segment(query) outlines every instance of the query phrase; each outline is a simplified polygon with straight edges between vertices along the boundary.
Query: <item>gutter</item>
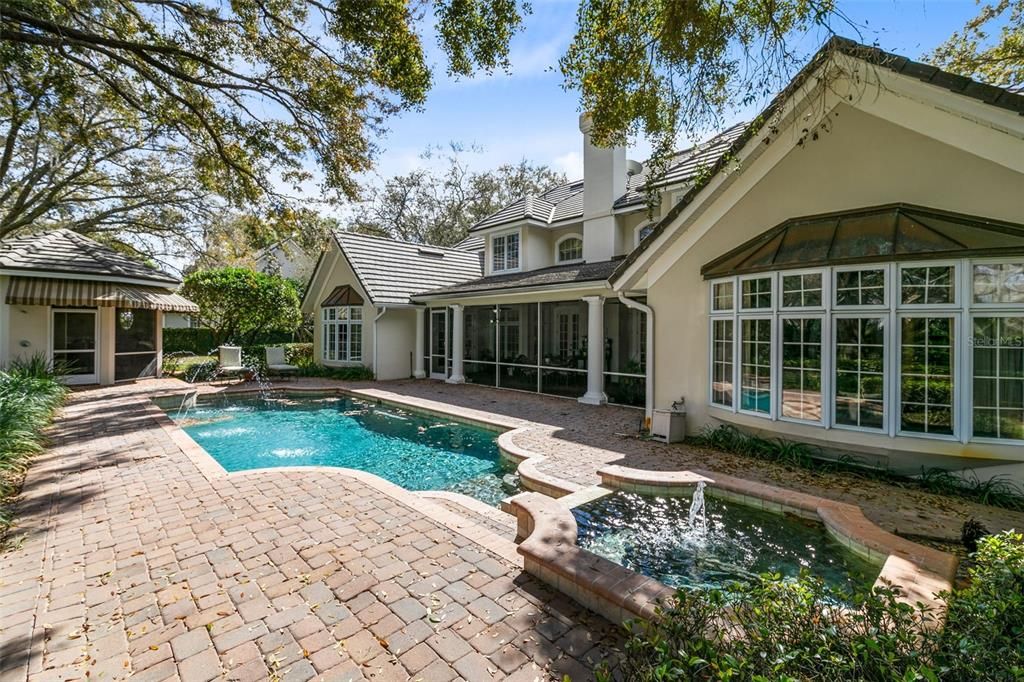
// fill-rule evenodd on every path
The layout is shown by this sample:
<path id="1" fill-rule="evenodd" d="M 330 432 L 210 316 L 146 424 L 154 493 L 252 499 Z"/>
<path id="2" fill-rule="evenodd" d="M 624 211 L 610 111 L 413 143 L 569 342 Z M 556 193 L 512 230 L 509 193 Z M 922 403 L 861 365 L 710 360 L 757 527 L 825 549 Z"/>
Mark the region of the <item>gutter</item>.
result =
<path id="1" fill-rule="evenodd" d="M 618 293 L 618 300 L 627 307 L 645 313 L 646 335 L 646 350 L 645 387 L 646 391 L 645 404 L 645 425 L 649 428 L 653 416 L 654 402 L 654 312 L 652 307 L 629 298 L 623 293 Z"/>
<path id="2" fill-rule="evenodd" d="M 378 343 L 377 322 L 385 315 L 388 310 L 388 306 L 382 306 L 373 320 L 373 368 L 372 366 L 375 381 L 378 376 L 378 351 L 377 353 Z"/>

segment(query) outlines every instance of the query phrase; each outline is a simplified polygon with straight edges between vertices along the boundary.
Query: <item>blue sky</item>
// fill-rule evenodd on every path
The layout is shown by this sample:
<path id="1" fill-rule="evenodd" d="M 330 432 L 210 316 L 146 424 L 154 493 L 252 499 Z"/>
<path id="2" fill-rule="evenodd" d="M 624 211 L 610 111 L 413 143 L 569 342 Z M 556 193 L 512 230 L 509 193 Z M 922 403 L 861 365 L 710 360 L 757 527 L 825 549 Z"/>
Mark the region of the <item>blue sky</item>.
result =
<path id="1" fill-rule="evenodd" d="M 573 37 L 577 4 L 574 0 L 533 0 L 533 13 L 526 20 L 525 30 L 514 39 L 511 51 L 512 73 L 459 81 L 446 78 L 441 52 L 431 45 L 426 45 L 435 64 L 435 83 L 423 110 L 405 113 L 389 122 L 390 133 L 377 141 L 381 147 L 376 173 L 383 177 L 409 171 L 425 163 L 418 157 L 427 145 L 443 145 L 452 140 L 484 149 L 468 158 L 475 169 L 484 169 L 524 158 L 552 166 L 574 177 L 581 176 L 582 140 L 577 128 L 578 104 L 576 93 L 563 91 L 556 62 Z M 861 41 L 916 59 L 946 39 L 979 10 L 974 0 L 840 0 L 840 9 L 861 27 Z M 648 146 L 640 139 L 630 151 L 630 158 L 644 159 Z M 821 40 L 809 36 L 807 53 L 812 53 Z M 749 118 L 754 112 L 745 111 L 730 116 L 735 120 Z M 853 29 L 842 29 L 840 33 L 856 39 Z"/>

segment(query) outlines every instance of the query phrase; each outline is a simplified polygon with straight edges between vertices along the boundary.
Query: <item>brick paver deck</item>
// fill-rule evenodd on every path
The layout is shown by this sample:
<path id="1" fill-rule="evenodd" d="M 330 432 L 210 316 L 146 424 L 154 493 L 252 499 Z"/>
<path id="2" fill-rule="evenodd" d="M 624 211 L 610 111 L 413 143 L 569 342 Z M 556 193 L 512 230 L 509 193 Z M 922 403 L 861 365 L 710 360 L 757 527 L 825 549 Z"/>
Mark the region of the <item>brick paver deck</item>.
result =
<path id="1" fill-rule="evenodd" d="M 171 381 L 76 393 L 53 429 L 54 446 L 32 464 L 18 511 L 22 545 L 0 557 L 0 680 L 118 679 L 149 680 L 301 680 L 481 680 L 590 679 L 593 662 L 607 657 L 618 635 L 607 623 L 523 574 L 510 542 L 454 514 L 447 506 L 370 479 L 327 469 L 216 473 L 216 467 L 202 467 L 152 408 L 144 394 Z"/>
<path id="2" fill-rule="evenodd" d="M 843 473 L 822 473 L 682 444 L 665 444 L 637 438 L 643 411 L 623 407 L 582 405 L 573 400 L 467 385 L 450 385 L 435 381 L 402 381 L 363 385 L 362 390 L 377 397 L 436 402 L 440 408 L 492 415 L 512 425 L 532 427 L 515 434 L 515 444 L 546 456 L 539 466 L 540 471 L 585 485 L 599 484 L 598 469 L 610 464 L 653 470 L 706 469 L 861 506 L 867 518 L 889 531 L 941 538 L 957 543 L 963 522 L 974 517 L 993 532 L 1013 528 L 1024 528 L 1024 513 L 1016 512 Z"/>

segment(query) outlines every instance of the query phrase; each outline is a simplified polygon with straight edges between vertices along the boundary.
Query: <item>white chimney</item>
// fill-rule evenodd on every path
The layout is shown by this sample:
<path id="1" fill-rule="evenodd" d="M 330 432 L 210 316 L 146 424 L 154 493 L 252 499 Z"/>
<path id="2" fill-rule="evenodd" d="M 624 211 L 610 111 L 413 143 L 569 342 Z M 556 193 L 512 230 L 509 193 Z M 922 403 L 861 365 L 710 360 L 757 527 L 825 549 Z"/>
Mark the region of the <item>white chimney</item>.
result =
<path id="1" fill-rule="evenodd" d="M 595 146 L 591 140 L 592 121 L 589 114 L 585 113 L 579 117 L 579 127 L 584 139 L 584 259 L 589 262 L 606 260 L 620 253 L 622 244 L 612 211 L 614 202 L 625 193 L 627 180 L 626 147 L 619 146 L 608 148 Z"/>

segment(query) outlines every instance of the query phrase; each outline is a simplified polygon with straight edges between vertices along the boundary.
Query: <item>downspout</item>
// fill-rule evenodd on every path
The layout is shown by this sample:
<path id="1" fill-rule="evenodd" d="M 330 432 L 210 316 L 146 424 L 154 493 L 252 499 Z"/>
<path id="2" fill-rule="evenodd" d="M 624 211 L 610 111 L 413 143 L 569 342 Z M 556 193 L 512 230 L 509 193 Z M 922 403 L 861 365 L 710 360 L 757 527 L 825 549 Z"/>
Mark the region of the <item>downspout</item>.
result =
<path id="1" fill-rule="evenodd" d="M 384 315 L 388 310 L 387 306 L 383 306 L 373 320 L 373 370 L 374 380 L 378 380 L 378 342 L 377 323 Z"/>
<path id="2" fill-rule="evenodd" d="M 649 430 L 653 414 L 654 404 L 654 311 L 650 306 L 628 298 L 624 293 L 618 293 L 618 300 L 628 308 L 641 311 L 645 314 L 646 334 L 646 351 L 645 386 L 646 392 L 645 403 L 645 424 Z"/>

